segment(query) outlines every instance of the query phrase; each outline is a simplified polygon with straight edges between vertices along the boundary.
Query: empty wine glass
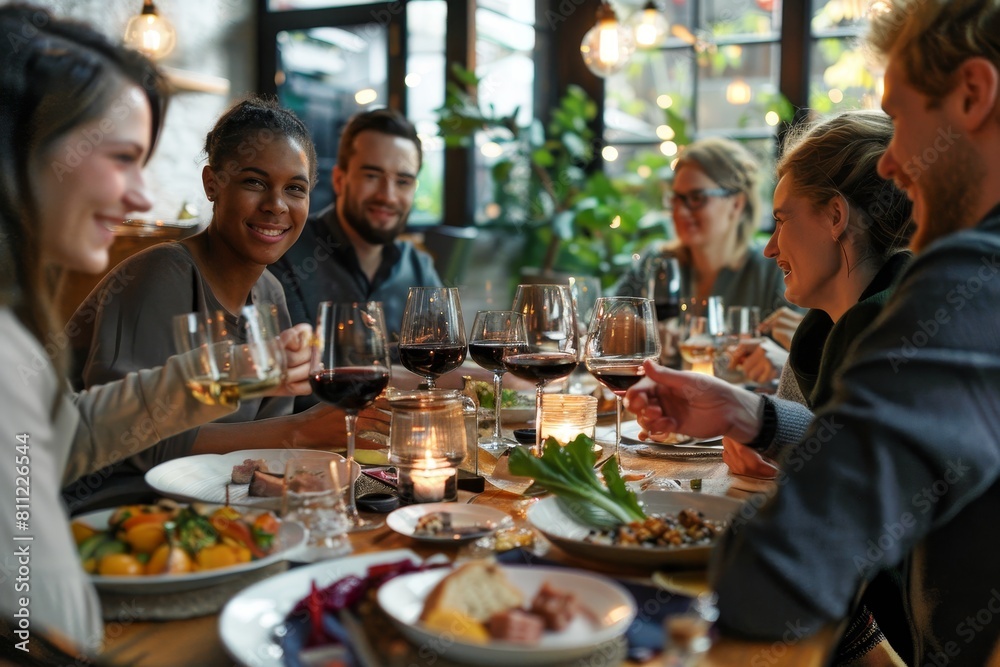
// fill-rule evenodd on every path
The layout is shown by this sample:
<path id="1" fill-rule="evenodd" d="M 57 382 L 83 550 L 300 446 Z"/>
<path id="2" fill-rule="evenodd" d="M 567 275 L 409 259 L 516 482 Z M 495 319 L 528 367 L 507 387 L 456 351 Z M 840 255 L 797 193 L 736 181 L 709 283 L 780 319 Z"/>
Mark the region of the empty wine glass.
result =
<path id="1" fill-rule="evenodd" d="M 620 454 L 622 399 L 627 390 L 644 376 L 643 362 L 659 359 L 660 345 L 653 305 L 650 299 L 634 297 L 603 297 L 598 300 L 588 330 L 584 350 L 584 356 L 586 367 L 598 381 L 614 393 L 616 400 L 616 422 L 614 454 L 622 471 Z"/>
<path id="2" fill-rule="evenodd" d="M 568 281 L 575 310 L 579 340 L 583 340 L 586 335 L 588 323 L 590 322 L 597 300 L 601 295 L 601 283 L 599 278 L 590 276 L 571 276 Z M 576 394 L 591 394 L 598 387 L 582 363 L 569 375 L 567 393 Z M 581 348 L 578 361 L 583 362 Z"/>
<path id="3" fill-rule="evenodd" d="M 469 341 L 469 353 L 475 363 L 493 373 L 494 385 L 494 429 L 492 435 L 479 440 L 479 445 L 490 451 L 498 451 L 517 444 L 514 440 L 502 437 L 501 422 L 502 377 L 506 370 L 503 364 L 504 353 L 514 353 L 526 349 L 526 339 L 522 337 L 524 333 L 523 325 L 519 326 L 523 319 L 521 315 L 513 311 L 477 311 Z"/>
<path id="4" fill-rule="evenodd" d="M 523 351 L 513 348 L 504 353 L 503 363 L 508 372 L 516 376 L 536 383 L 536 434 L 535 455 L 541 455 L 541 410 L 543 387 L 547 381 L 568 376 L 577 365 L 578 334 L 572 298 L 568 285 L 518 285 L 512 310 L 521 314 L 526 345 Z"/>
<path id="5" fill-rule="evenodd" d="M 428 388 L 434 388 L 436 378 L 461 366 L 467 354 L 465 327 L 457 288 L 410 287 L 402 320 L 398 350 L 402 365 L 415 374 L 425 376 Z"/>
<path id="6" fill-rule="evenodd" d="M 283 348 L 279 336 L 276 307 L 269 304 L 243 306 L 237 319 L 221 310 L 206 314 L 195 312 L 173 317 L 174 340 L 179 354 L 183 354 L 183 369 L 186 383 L 195 398 L 209 405 L 234 405 L 241 400 L 256 398 L 266 395 L 279 386 L 284 379 L 286 370 Z"/>
<path id="7" fill-rule="evenodd" d="M 640 295 L 653 300 L 661 343 L 661 353 L 660 362 L 671 367 L 678 367 L 679 320 L 681 312 L 681 287 L 680 266 L 675 256 L 656 253 L 646 258 L 643 268 L 647 286 Z"/>
<path id="8" fill-rule="evenodd" d="M 344 303 L 322 302 L 319 307 L 310 372 L 310 383 L 317 399 L 340 408 L 346 413 L 347 469 L 353 469 L 357 416 L 359 411 L 371 404 L 386 387 L 390 379 L 390 360 L 384 319 L 380 302 Z M 348 500 L 346 509 L 351 531 L 367 530 L 379 527 L 382 523 L 362 519 L 356 510 L 354 484 L 349 484 Z"/>

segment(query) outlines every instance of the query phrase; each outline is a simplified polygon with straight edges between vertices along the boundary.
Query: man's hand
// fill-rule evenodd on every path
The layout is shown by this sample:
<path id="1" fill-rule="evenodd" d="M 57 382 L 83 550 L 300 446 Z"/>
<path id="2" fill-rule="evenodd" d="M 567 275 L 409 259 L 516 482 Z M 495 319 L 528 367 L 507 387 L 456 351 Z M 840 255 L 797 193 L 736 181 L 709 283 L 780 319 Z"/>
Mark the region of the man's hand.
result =
<path id="1" fill-rule="evenodd" d="M 645 378 L 629 389 L 625 398 L 628 409 L 637 415 L 639 426 L 654 437 L 671 433 L 681 433 L 697 438 L 706 438 L 727 435 L 741 442 L 751 441 L 761 429 L 761 397 L 724 381 L 702 374 L 671 370 L 648 360 L 644 364 Z"/>
<path id="2" fill-rule="evenodd" d="M 733 351 L 729 369 L 741 368 L 747 380 L 760 384 L 767 383 L 779 376 L 788 356 L 788 352 L 780 347 L 776 342 L 766 338 L 758 338 L 739 343 Z"/>
<path id="3" fill-rule="evenodd" d="M 779 468 L 757 451 L 738 442 L 728 437 L 723 437 L 723 460 L 729 468 L 731 473 L 761 479 L 775 479 Z"/>

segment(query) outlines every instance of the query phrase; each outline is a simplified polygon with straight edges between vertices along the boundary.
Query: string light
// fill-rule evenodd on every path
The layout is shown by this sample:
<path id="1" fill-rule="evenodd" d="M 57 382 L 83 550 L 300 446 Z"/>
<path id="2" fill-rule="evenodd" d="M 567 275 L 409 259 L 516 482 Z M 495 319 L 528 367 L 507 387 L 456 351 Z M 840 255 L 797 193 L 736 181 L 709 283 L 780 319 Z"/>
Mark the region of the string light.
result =
<path id="1" fill-rule="evenodd" d="M 655 48 L 662 45 L 670 27 L 664 15 L 652 0 L 647 0 L 646 4 L 629 18 L 629 24 L 633 31 L 637 48 Z"/>

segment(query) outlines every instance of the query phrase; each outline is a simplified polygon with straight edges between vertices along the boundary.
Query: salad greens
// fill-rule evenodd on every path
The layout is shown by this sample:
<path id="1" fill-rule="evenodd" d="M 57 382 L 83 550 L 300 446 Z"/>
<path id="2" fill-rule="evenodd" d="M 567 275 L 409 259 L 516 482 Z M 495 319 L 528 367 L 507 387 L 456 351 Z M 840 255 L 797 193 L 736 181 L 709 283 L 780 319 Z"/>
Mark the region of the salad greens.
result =
<path id="1" fill-rule="evenodd" d="M 494 409 L 494 393 L 492 384 L 480 381 L 474 381 L 473 384 L 480 407 L 490 410 Z M 516 407 L 524 405 L 533 405 L 533 402 L 526 403 L 522 395 L 515 390 L 509 389 L 502 389 L 501 394 L 501 408 L 507 408 Z"/>
<path id="2" fill-rule="evenodd" d="M 564 506 L 577 518 L 592 525 L 603 527 L 643 520 L 647 518 L 636 497 L 620 476 L 616 457 L 610 457 L 600 469 L 604 479 L 603 484 L 595 471 L 596 455 L 593 451 L 594 440 L 582 434 L 563 447 L 551 437 L 544 443 L 542 457 L 535 457 L 525 448 L 515 448 L 510 452 L 509 467 L 511 474 L 531 478 L 564 501 Z"/>

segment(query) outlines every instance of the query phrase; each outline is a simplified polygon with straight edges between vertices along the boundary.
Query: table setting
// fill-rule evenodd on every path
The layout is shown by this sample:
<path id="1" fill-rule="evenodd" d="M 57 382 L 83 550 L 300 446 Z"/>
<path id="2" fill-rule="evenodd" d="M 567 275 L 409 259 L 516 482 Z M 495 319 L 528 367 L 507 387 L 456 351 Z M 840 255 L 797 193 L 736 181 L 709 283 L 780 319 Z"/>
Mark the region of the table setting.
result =
<path id="1" fill-rule="evenodd" d="M 501 405 L 503 372 L 536 381 L 535 407 L 516 416 L 496 409 L 492 428 L 480 438 L 477 403 L 467 393 L 430 386 L 414 390 L 387 389 L 389 364 L 381 312 L 370 304 L 329 304 L 321 311 L 312 363 L 313 388 L 322 399 L 348 411 L 347 456 L 310 450 L 251 450 L 168 461 L 147 472 L 147 482 L 162 495 L 184 501 L 277 512 L 283 519 L 278 547 L 266 557 L 226 569 L 179 574 L 172 595 L 226 581 L 240 582 L 215 604 L 162 624 L 149 624 L 140 612 L 106 640 L 119 659 L 143 667 L 184 664 L 297 665 L 585 665 L 599 658 L 603 664 L 686 664 L 700 655 L 710 665 L 713 653 L 724 656 L 732 644 L 713 645 L 714 604 L 704 582 L 711 546 L 749 494 L 734 489 L 717 440 L 660 443 L 641 439 L 638 424 L 623 414 L 620 396 L 642 376 L 642 362 L 660 355 L 652 303 L 644 299 L 598 299 L 585 344 L 581 346 L 569 291 L 553 285 L 520 289 L 513 310 L 478 313 L 470 340 L 477 346 L 471 357 L 494 374 L 493 406 Z M 410 365 L 422 368 L 430 385 L 451 366 L 451 352 L 432 364 L 437 335 L 448 349 L 467 345 L 451 323 L 461 319 L 457 293 L 429 293 L 418 290 L 411 310 Z M 380 394 L 392 415 L 387 466 L 360 466 L 356 459 L 352 417 Z M 569 375 L 580 360 L 617 397 L 614 425 L 598 425 L 595 396 L 542 392 L 547 381 Z M 357 502 L 356 485 L 378 483 L 384 504 Z M 279 480 L 280 496 L 254 497 L 257 477 Z M 167 657 L 150 650 L 158 641 L 182 646 Z M 534 425 L 532 437 L 512 438 L 514 430 Z M 96 581 L 102 594 L 116 593 L 113 582 Z M 166 575 L 147 577 L 145 588 L 160 586 Z M 678 456 L 643 456 L 642 450 L 673 452 Z M 808 645 L 810 660 L 826 647 Z M 601 338 L 614 329 L 627 335 Z"/>

